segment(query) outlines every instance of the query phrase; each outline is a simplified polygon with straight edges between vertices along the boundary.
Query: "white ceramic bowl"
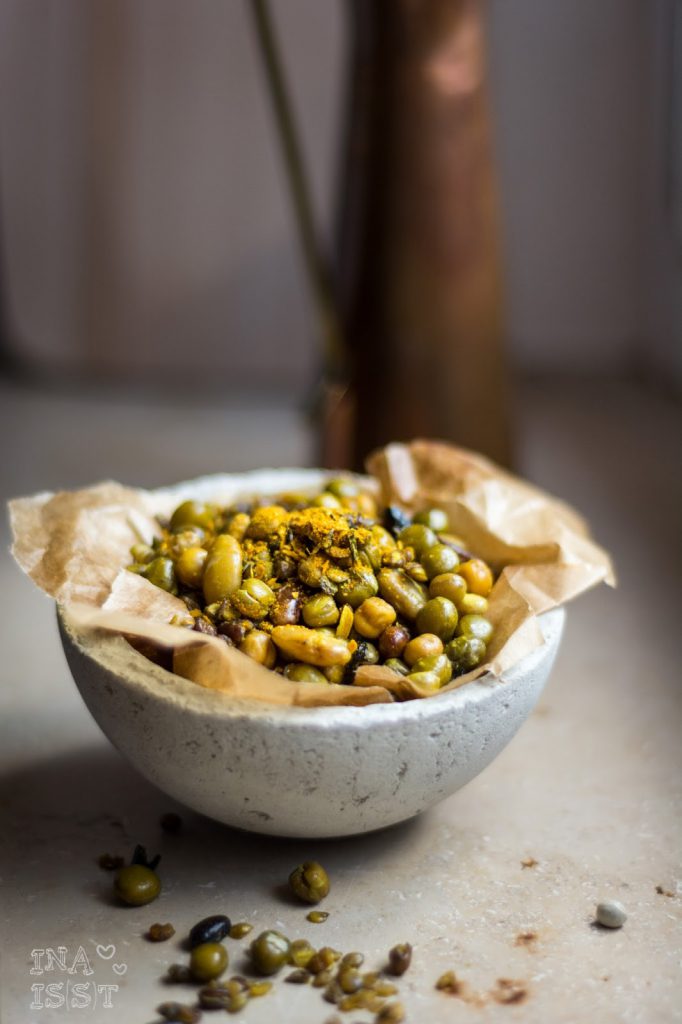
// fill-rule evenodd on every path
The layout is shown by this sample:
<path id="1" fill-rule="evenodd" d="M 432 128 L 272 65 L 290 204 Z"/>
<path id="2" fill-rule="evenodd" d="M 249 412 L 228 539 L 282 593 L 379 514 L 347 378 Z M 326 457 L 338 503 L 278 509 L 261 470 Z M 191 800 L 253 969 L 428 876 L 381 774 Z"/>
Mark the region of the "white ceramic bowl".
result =
<path id="1" fill-rule="evenodd" d="M 146 778 L 180 802 L 223 823 L 255 832 L 292 837 L 332 837 L 367 832 L 411 818 L 459 789 L 483 770 L 508 743 L 534 707 L 552 668 L 566 614 L 559 608 L 540 617 L 545 643 L 499 680 L 487 675 L 454 691 L 426 699 L 364 707 L 282 708 L 255 701 L 235 700 L 182 679 L 148 661 L 119 636 L 78 635 L 60 614 L 61 636 L 68 663 L 86 705 L 108 738 Z"/>

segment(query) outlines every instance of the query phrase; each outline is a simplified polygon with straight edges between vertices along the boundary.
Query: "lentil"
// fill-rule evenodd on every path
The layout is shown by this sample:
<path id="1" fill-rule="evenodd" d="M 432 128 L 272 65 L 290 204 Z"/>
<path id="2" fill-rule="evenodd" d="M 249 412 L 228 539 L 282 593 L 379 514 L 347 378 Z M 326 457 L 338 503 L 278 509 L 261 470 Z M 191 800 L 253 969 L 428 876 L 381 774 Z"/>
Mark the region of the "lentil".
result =
<path id="1" fill-rule="evenodd" d="M 323 923 L 329 918 L 329 913 L 325 911 L 311 911 L 306 915 L 306 919 L 312 923 Z"/>
<path id="2" fill-rule="evenodd" d="M 254 926 L 247 922 L 237 922 L 229 929 L 229 937 L 233 939 L 238 940 L 246 936 L 252 931 Z"/>
<path id="3" fill-rule="evenodd" d="M 172 924 L 168 923 L 164 924 L 158 923 L 153 923 L 150 927 L 147 933 L 148 940 L 154 942 L 159 942 L 166 941 L 172 937 L 175 933 L 175 930 Z"/>
<path id="4" fill-rule="evenodd" d="M 400 943 L 391 948 L 388 959 L 388 972 L 395 976 L 402 976 L 410 966 L 412 957 L 412 947 L 410 943 Z"/>
<path id="5" fill-rule="evenodd" d="M 188 1005 L 175 1002 L 164 1002 L 157 1007 L 157 1013 L 167 1021 L 177 1024 L 196 1024 L 201 1018 L 201 1011 Z"/>

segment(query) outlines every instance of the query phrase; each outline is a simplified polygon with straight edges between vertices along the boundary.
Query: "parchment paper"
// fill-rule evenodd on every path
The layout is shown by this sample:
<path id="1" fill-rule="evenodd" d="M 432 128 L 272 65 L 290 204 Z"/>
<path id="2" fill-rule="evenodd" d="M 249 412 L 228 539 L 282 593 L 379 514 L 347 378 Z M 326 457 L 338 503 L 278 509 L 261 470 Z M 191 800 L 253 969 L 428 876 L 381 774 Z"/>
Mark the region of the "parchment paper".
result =
<path id="1" fill-rule="evenodd" d="M 236 698 L 255 698 L 272 703 L 307 706 L 374 703 L 430 696 L 412 683 L 381 666 L 363 667 L 357 672 L 354 686 L 293 682 L 267 670 L 221 640 L 169 624 L 174 615 L 186 615 L 185 603 L 126 570 L 131 544 L 150 541 L 158 530 L 155 514 L 167 514 L 178 495 L 169 500 L 169 491 L 147 492 L 105 482 L 78 492 L 43 493 L 10 502 L 14 559 L 39 587 L 66 607 L 68 618 L 79 629 L 118 632 L 135 643 L 172 653 L 174 673 Z M 590 539 L 585 521 L 572 509 L 475 454 L 440 443 L 419 440 L 407 445 L 393 444 L 369 457 L 368 468 L 379 484 L 382 501 L 414 511 L 433 505 L 447 510 L 452 532 L 463 538 L 467 548 L 490 563 L 500 575 L 490 596 L 488 616 L 496 627 L 485 664 L 445 686 L 441 692 L 458 687 L 488 671 L 498 676 L 543 642 L 537 615 L 570 599 L 600 581 L 615 584 L 610 556 Z M 225 476 L 216 478 L 216 500 L 225 501 Z M 260 493 L 271 493 L 266 472 L 259 475 Z M 211 480 L 200 481 L 202 501 L 210 496 Z M 192 494 L 192 482 L 182 486 L 184 494 Z"/>

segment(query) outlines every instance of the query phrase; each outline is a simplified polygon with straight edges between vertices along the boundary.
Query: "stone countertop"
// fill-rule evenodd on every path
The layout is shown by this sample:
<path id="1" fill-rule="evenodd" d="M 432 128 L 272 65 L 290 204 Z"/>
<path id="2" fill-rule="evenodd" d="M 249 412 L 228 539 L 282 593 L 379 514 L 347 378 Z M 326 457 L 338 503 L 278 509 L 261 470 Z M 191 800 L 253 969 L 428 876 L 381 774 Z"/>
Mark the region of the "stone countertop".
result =
<path id="1" fill-rule="evenodd" d="M 626 385 L 545 382 L 524 385 L 519 406 L 521 466 L 525 476 L 576 505 L 588 517 L 597 538 L 613 552 L 621 579 L 618 591 L 601 588 L 571 604 L 562 649 L 541 703 L 511 745 L 470 785 L 411 823 L 355 839 L 302 842 L 237 833 L 178 807 L 129 768 L 91 721 L 68 674 L 57 636 L 53 605 L 20 576 L 2 547 L 0 570 L 4 652 L 0 728 L 1 885 L 0 1023 L 35 1024 L 65 1020 L 151 1022 L 162 999 L 189 999 L 191 991 L 159 981 L 168 964 L 186 959 L 179 940 L 200 917 L 217 911 L 323 945 L 365 952 L 368 969 L 382 966 L 388 947 L 401 940 L 414 944 L 413 966 L 398 984 L 408 1020 L 428 1024 L 473 1020 L 648 1023 L 682 1020 L 680 734 L 682 704 L 679 636 L 680 410 Z M 154 485 L 217 470 L 306 461 L 308 440 L 299 419 L 284 407 L 229 406 L 182 418 L 168 405 L 39 394 L 2 388 L 0 421 L 14 448 L 2 478 L 3 497 L 114 476 L 128 483 Z M 111 877 L 95 864 L 100 853 L 128 854 L 138 841 L 162 855 L 163 895 L 148 908 L 120 908 L 110 900 Z M 249 1004 L 242 1016 L 249 1024 L 322 1024 L 336 1013 L 318 990 L 277 981 L 271 994 Z M 326 923 L 313 925 L 280 891 L 291 868 L 302 859 L 321 859 L 333 880 Z M 604 897 L 621 899 L 630 915 L 623 929 L 611 932 L 592 925 L 595 903 Z M 487 1000 L 485 1009 L 433 989 L 436 978 L 449 968 Z M 177 935 L 166 944 L 152 945 L 141 936 L 156 920 L 173 922 Z M 499 978 L 519 981 L 519 1001 L 503 1005 L 493 998 Z M 172 809 L 181 814 L 185 826 L 177 836 L 162 832 L 158 818 Z M 48 946 L 76 970 L 45 971 Z M 241 970 L 245 942 L 228 941 L 232 969 Z M 347 1024 L 373 1019 L 366 1011 L 342 1015 Z M 256 424 L 245 443 L 244 416 Z M 46 1005 L 68 995 L 72 1007 Z M 139 444 L 141 425 L 154 427 Z"/>

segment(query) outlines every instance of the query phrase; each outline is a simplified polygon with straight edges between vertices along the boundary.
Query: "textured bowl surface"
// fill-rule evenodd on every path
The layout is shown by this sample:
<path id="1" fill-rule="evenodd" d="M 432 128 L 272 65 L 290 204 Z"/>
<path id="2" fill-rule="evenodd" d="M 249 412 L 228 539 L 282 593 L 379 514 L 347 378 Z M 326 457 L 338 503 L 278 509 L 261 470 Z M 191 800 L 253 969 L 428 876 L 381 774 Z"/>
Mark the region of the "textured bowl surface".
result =
<path id="1" fill-rule="evenodd" d="M 565 613 L 559 608 L 540 617 L 545 643 L 498 680 L 487 675 L 450 693 L 404 703 L 332 708 L 282 708 L 255 701 L 235 700 L 175 676 L 145 659 L 120 636 L 76 635 L 64 614 L 60 614 L 60 629 L 67 660 L 86 705 L 110 741 L 148 779 L 180 802 L 223 823 L 255 832 L 292 837 L 332 837 L 367 832 L 408 819 L 455 792 L 482 771 L 508 743 L 534 707 L 551 670 L 561 637 Z"/>

